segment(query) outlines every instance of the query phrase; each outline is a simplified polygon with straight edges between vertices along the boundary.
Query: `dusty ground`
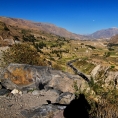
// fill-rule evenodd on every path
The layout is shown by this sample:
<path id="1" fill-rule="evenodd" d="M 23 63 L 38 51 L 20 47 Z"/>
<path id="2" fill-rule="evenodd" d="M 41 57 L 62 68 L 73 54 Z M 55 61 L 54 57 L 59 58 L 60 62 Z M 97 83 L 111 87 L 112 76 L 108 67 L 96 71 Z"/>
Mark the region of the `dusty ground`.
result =
<path id="1" fill-rule="evenodd" d="M 55 101 L 58 96 L 58 94 L 56 92 L 52 91 L 42 91 L 44 92 L 40 92 L 40 94 L 36 95 L 32 95 L 32 93 L 29 93 L 20 95 L 18 94 L 14 95 L 10 95 L 6 97 L 7 96 L 0 96 L 0 118 L 26 118 L 21 114 L 21 110 L 22 111 L 26 109 L 28 110 L 32 109 L 35 109 L 39 107 L 43 104 L 47 104 L 46 100 L 51 100 L 52 102 L 56 102 Z"/>

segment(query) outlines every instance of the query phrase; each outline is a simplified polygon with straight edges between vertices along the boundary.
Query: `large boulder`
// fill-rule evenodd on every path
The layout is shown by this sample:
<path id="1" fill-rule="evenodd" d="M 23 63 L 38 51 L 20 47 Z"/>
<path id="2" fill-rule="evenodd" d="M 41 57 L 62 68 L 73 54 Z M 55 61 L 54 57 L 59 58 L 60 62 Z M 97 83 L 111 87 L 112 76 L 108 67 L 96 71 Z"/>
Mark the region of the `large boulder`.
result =
<path id="1" fill-rule="evenodd" d="M 63 72 L 58 70 L 54 70 L 48 67 L 42 66 L 36 66 L 24 64 L 11 64 L 6 68 L 1 76 L 1 84 L 6 88 L 12 90 L 16 88 L 22 90 L 31 88 L 34 89 L 39 89 L 50 88 L 61 91 L 62 92 L 68 92 L 72 93 L 74 92 L 73 85 L 75 80 L 77 83 L 78 88 L 79 88 L 85 85 L 85 81 L 78 76 Z"/>
<path id="2" fill-rule="evenodd" d="M 36 88 L 40 88 L 44 85 L 43 84 L 48 82 L 52 78 L 50 73 L 50 69 L 46 68 L 48 67 L 39 66 L 35 66 L 24 64 L 10 64 L 5 70 L 1 77 L 1 84 L 8 89 L 13 90 L 14 88 L 21 89 L 29 88 L 30 87 L 36 89 Z"/>
<path id="3" fill-rule="evenodd" d="M 74 87 L 74 82 L 76 82 L 78 87 L 78 88 L 83 89 L 87 86 L 85 86 L 85 81 L 78 76 L 79 75 L 74 75 L 67 73 L 66 73 L 59 71 L 53 70 L 52 73 L 52 79 L 49 81 L 48 86 L 48 87 L 53 88 L 57 90 L 59 90 L 63 92 L 68 92 L 72 93 L 75 92 Z"/>

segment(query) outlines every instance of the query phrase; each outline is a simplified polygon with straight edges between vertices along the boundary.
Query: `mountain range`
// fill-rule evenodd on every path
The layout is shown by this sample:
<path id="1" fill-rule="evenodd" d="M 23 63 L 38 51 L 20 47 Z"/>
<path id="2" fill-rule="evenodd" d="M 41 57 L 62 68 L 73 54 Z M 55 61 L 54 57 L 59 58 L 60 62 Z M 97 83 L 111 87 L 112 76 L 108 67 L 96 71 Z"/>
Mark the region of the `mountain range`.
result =
<path id="1" fill-rule="evenodd" d="M 80 39 L 81 35 L 75 34 L 70 32 L 63 28 L 58 27 L 52 24 L 38 22 L 34 22 L 26 20 L 13 18 L 4 17 L 0 17 L 0 21 L 1 21 L 9 25 L 16 26 L 20 28 L 30 29 L 39 31 L 43 31 L 57 35 L 64 37 L 72 38 L 76 39 Z"/>
<path id="2" fill-rule="evenodd" d="M 13 26 L 20 28 L 29 29 L 39 31 L 43 31 L 53 34 L 64 37 L 67 37 L 73 39 L 107 39 L 105 38 L 110 39 L 113 35 L 114 37 L 117 33 L 118 35 L 118 28 L 112 28 L 104 29 L 100 30 L 88 35 L 75 34 L 75 33 L 70 32 L 63 28 L 58 27 L 52 24 L 38 22 L 34 22 L 22 19 L 15 18 L 5 17 L 0 17 L 0 21 L 6 24 L 6 25 Z"/>
<path id="3" fill-rule="evenodd" d="M 88 36 L 95 39 L 104 38 L 109 38 L 107 39 L 111 38 L 111 37 L 116 35 L 117 33 L 118 35 L 118 28 L 109 28 L 107 29 L 103 29 L 95 32 L 89 35 Z"/>

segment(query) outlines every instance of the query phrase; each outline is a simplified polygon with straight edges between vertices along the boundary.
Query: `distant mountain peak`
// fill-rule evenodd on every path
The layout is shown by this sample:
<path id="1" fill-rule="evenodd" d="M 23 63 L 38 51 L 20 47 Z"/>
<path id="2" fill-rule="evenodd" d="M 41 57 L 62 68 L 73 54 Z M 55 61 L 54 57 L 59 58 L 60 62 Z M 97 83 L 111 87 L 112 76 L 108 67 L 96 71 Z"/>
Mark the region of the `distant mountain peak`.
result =
<path id="1" fill-rule="evenodd" d="M 98 39 L 101 38 L 109 38 L 109 39 L 113 36 L 117 34 L 118 34 L 118 28 L 116 27 L 111 27 L 113 28 L 103 29 L 95 32 L 90 35 L 88 35 L 92 38 Z"/>

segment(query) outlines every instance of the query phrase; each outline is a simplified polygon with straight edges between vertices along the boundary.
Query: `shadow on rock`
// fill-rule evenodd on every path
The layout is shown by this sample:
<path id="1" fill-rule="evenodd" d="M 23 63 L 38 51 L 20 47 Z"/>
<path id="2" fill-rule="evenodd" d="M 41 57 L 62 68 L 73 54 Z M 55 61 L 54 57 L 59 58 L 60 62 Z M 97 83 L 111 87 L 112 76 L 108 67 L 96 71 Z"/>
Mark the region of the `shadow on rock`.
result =
<path id="1" fill-rule="evenodd" d="M 72 100 L 70 104 L 66 107 L 63 113 L 64 117 L 67 118 L 89 118 L 89 113 L 88 112 L 91 108 L 89 104 L 84 95 L 85 94 L 80 94 L 78 99 L 76 99 Z"/>

